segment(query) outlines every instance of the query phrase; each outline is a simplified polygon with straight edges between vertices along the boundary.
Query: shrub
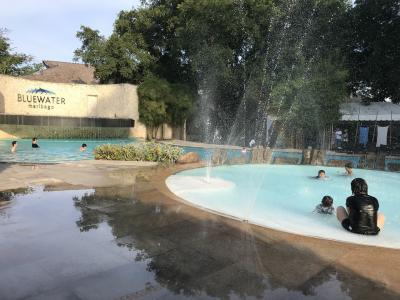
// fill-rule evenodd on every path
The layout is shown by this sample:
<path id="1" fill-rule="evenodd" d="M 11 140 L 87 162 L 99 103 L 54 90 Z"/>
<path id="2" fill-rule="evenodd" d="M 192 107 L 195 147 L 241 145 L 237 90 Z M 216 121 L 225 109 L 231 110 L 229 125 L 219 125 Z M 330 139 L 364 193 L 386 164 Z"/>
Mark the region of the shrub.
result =
<path id="1" fill-rule="evenodd" d="M 97 146 L 94 151 L 95 159 L 113 160 L 134 161 L 146 161 L 166 163 L 172 163 L 176 162 L 179 157 L 183 154 L 183 150 L 179 147 L 151 142 L 145 142 L 143 143 L 132 144 L 122 145 L 114 145 L 108 144 Z"/>

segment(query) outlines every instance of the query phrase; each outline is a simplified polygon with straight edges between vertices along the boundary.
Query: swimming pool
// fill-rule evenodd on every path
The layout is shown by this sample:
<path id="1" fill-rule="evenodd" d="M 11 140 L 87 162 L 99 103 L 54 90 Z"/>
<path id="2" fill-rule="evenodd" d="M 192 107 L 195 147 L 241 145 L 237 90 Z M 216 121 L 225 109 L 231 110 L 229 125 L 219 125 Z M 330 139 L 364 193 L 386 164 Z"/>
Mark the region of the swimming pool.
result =
<path id="1" fill-rule="evenodd" d="M 323 167 L 329 176 L 328 180 L 319 180 L 312 178 L 322 166 L 260 165 L 215 166 L 211 172 L 211 178 L 217 178 L 222 184 L 216 183 L 211 179 L 210 184 L 205 180 L 206 168 L 193 169 L 181 172 L 169 177 L 166 182 L 169 189 L 180 197 L 200 207 L 225 214 L 263 226 L 284 231 L 303 235 L 354 243 L 395 248 L 400 248 L 400 210 L 399 191 L 400 173 L 354 169 L 355 176 L 364 178 L 369 183 L 369 193 L 377 198 L 380 203 L 380 212 L 384 213 L 386 217 L 385 227 L 378 236 L 364 236 L 346 232 L 341 226 L 334 215 L 321 215 L 312 211 L 324 195 L 333 196 L 335 208 L 340 205 L 344 206 L 346 198 L 351 195 L 350 184 L 353 177 L 345 176 L 342 168 Z"/>
<path id="2" fill-rule="evenodd" d="M 32 149 L 30 139 L 18 139 L 17 142 L 18 145 L 16 153 L 11 153 L 10 149 L 12 140 L 8 139 L 2 139 L 0 142 L 0 162 L 36 163 L 55 163 L 71 161 L 94 159 L 93 151 L 96 146 L 103 144 L 125 144 L 134 142 L 134 139 L 117 139 L 95 140 L 62 140 L 38 139 L 39 149 Z M 86 151 L 80 153 L 79 149 L 83 142 L 88 146 Z"/>

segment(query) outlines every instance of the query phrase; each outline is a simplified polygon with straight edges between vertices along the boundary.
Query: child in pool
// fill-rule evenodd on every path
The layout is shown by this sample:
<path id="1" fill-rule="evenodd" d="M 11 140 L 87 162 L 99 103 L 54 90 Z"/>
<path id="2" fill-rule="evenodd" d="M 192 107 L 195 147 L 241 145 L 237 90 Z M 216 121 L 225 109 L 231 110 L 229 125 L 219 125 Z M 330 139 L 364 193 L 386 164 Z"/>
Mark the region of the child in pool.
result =
<path id="1" fill-rule="evenodd" d="M 345 173 L 346 171 L 345 175 L 350 176 L 354 175 L 353 174 L 353 166 L 351 162 L 347 163 L 345 165 Z"/>
<path id="2" fill-rule="evenodd" d="M 324 170 L 319 170 L 318 173 L 319 174 L 315 177 L 313 178 L 320 179 L 325 179 L 327 178 L 326 174 Z"/>
<path id="3" fill-rule="evenodd" d="M 313 211 L 316 211 L 321 214 L 327 214 L 331 215 L 334 213 L 335 209 L 333 205 L 333 199 L 332 197 L 327 195 L 323 197 L 320 204 L 316 206 L 315 210 Z"/>

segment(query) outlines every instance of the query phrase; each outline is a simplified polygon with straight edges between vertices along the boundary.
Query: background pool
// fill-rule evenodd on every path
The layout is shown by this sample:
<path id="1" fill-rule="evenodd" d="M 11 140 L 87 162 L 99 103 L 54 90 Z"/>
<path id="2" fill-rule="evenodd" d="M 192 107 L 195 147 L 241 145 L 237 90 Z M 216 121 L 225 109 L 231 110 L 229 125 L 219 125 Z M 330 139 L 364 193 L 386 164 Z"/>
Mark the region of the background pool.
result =
<path id="1" fill-rule="evenodd" d="M 96 146 L 103 144 L 125 144 L 135 142 L 135 139 L 117 139 L 95 140 L 62 140 L 38 139 L 39 149 L 32 149 L 30 139 L 18 139 L 17 141 L 18 145 L 16 153 L 11 153 L 11 144 L 12 140 L 6 139 L 2 139 L 0 142 L 0 162 L 12 162 L 35 163 L 56 163 L 61 162 L 94 159 L 93 151 Z M 86 152 L 80 152 L 79 149 L 83 142 L 88 146 Z"/>
<path id="2" fill-rule="evenodd" d="M 185 184 L 185 176 L 198 176 L 202 177 L 206 175 L 206 168 L 195 169 L 181 172 L 168 178 L 167 184 L 171 190 L 181 197 L 197 205 L 220 212 L 261 225 L 289 232 L 349 242 L 390 247 L 400 248 L 400 206 L 399 191 L 400 173 L 354 169 L 355 176 L 365 178 L 369 185 L 369 193 L 379 199 L 381 212 L 385 213 L 386 219 L 385 228 L 377 237 L 363 236 L 349 233 L 342 229 L 335 216 L 320 215 L 312 211 L 324 195 L 331 195 L 334 199 L 335 208 L 340 205 L 344 206 L 346 198 L 351 195 L 350 182 L 354 177 L 344 176 L 344 169 L 327 167 L 311 166 L 265 165 L 239 165 L 237 166 L 224 166 L 212 168 L 211 177 L 217 178 L 233 182 L 234 188 L 207 189 L 207 184 L 201 184 L 197 187 L 192 185 Z M 318 180 L 313 178 L 321 168 L 326 169 L 328 180 Z"/>

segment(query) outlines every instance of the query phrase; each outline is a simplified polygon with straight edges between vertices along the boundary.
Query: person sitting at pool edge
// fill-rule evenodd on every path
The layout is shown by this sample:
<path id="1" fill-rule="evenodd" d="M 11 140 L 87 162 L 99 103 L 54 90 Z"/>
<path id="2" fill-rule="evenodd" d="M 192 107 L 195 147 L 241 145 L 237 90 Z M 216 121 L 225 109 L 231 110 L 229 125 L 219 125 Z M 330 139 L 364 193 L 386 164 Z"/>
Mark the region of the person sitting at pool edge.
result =
<path id="1" fill-rule="evenodd" d="M 314 178 L 319 179 L 324 179 L 326 178 L 326 174 L 324 170 L 319 170 L 318 173 L 318 175 Z"/>
<path id="2" fill-rule="evenodd" d="M 322 198 L 321 203 L 317 205 L 314 211 L 315 211 L 321 214 L 327 214 L 331 215 L 334 213 L 335 209 L 333 205 L 333 198 L 330 196 L 327 195 Z"/>
<path id="3" fill-rule="evenodd" d="M 353 175 L 353 166 L 351 162 L 347 163 L 346 162 L 345 167 L 346 175 L 351 176 Z"/>
<path id="4" fill-rule="evenodd" d="M 17 141 L 12 141 L 11 146 L 11 151 L 12 153 L 16 152 L 17 146 Z"/>
<path id="5" fill-rule="evenodd" d="M 35 137 L 33 138 L 32 139 L 32 148 L 39 148 L 39 145 L 37 143 L 37 138 Z"/>
<path id="6" fill-rule="evenodd" d="M 339 221 L 345 229 L 353 233 L 368 235 L 377 235 L 384 225 L 384 215 L 379 213 L 378 214 L 379 202 L 375 197 L 368 195 L 368 186 L 365 180 L 361 178 L 354 178 L 351 183 L 351 188 L 353 195 L 347 198 L 346 203 L 347 210 L 340 205 L 337 209 L 336 214 Z"/>
<path id="7" fill-rule="evenodd" d="M 87 144 L 83 143 L 80 148 L 80 150 L 81 152 L 86 151 L 87 147 Z"/>

